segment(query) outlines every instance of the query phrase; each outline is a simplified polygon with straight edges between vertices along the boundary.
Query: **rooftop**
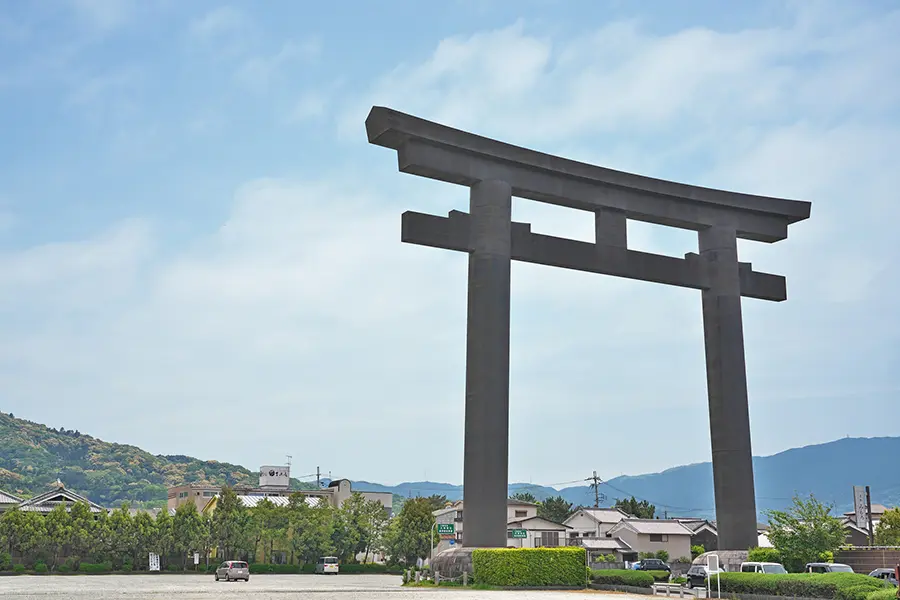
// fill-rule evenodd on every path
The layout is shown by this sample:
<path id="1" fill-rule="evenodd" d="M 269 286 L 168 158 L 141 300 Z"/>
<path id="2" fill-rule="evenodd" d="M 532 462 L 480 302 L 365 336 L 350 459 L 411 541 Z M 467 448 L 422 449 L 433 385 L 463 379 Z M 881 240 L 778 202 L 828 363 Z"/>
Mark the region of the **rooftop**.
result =
<path id="1" fill-rule="evenodd" d="M 622 527 L 628 527 L 640 534 L 686 535 L 691 535 L 692 531 L 679 522 L 672 520 L 644 519 L 624 519 L 611 529 L 610 533 Z"/>

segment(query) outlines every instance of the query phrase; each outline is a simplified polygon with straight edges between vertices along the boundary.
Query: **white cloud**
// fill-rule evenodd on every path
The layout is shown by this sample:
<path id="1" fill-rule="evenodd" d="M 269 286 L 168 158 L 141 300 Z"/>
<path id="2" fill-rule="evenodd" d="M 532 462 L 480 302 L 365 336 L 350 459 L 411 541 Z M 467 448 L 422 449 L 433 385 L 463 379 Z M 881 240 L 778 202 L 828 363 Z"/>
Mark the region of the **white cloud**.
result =
<path id="1" fill-rule="evenodd" d="M 281 75 L 283 71 L 299 63 L 306 63 L 318 57 L 321 50 L 321 41 L 315 38 L 310 38 L 300 41 L 290 40 L 284 43 L 278 51 L 270 55 L 256 55 L 244 60 L 235 73 L 236 80 L 249 88 L 261 91 L 269 86 L 273 79 Z"/>
<path id="2" fill-rule="evenodd" d="M 200 40 L 207 41 L 223 36 L 243 31 L 248 25 L 247 17 L 239 10 L 229 6 L 223 6 L 212 10 L 191 22 L 189 29 L 190 35 Z"/>
<path id="3" fill-rule="evenodd" d="M 400 244 L 400 214 L 405 208 L 436 213 L 465 206 L 465 189 L 401 176 L 383 148 L 369 147 L 373 165 L 337 161 L 334 172 L 311 179 L 259 179 L 240 188 L 220 229 L 185 248 L 146 258 L 156 245 L 145 224 L 131 224 L 80 244 L 40 247 L 0 260 L 0 285 L 12 311 L 28 308 L 42 325 L 3 332 L 0 360 L 17 364 L 16 372 L 0 369 L 0 384 L 18 412 L 164 452 L 185 452 L 251 464 L 291 452 L 297 464 L 318 459 L 326 447 L 334 473 L 381 479 L 408 474 L 398 462 L 429 462 L 429 477 L 459 480 L 465 349 L 465 255 Z M 366 112 L 375 102 L 545 150 L 657 176 L 815 201 L 811 220 L 793 227 L 789 240 L 770 246 L 744 243 L 740 251 L 761 269 L 787 275 L 790 299 L 785 305 L 745 302 L 748 365 L 757 451 L 804 443 L 814 436 L 891 433 L 888 424 L 823 421 L 813 432 L 793 427 L 812 405 L 832 401 L 836 390 L 892 390 L 869 380 L 892 359 L 900 333 L 888 299 L 896 297 L 895 203 L 898 124 L 888 110 L 899 86 L 887 77 L 898 59 L 896 17 L 830 23 L 805 12 L 792 26 L 722 33 L 700 28 L 665 34 L 651 33 L 638 22 L 620 22 L 571 40 L 530 34 L 526 23 L 442 40 L 429 57 L 397 67 L 358 92 L 346 91 L 339 125 L 358 139 Z M 549 445 L 562 438 L 573 456 L 596 456 L 598 431 L 607 447 L 634 448 L 633 427 L 618 427 L 636 415 L 655 415 L 674 429 L 690 432 L 660 453 L 652 440 L 618 461 L 631 473 L 707 457 L 706 408 L 699 293 L 529 265 L 515 265 L 513 275 L 512 473 L 561 480 L 581 475 L 585 462 L 562 467 L 547 460 Z M 590 240 L 592 215 L 517 200 L 514 218 L 532 222 L 536 231 Z M 269 58 L 247 59 L 237 78 L 249 86 L 263 89 L 289 66 L 315 58 L 317 46 L 287 41 Z M 637 224 L 629 230 L 633 247 L 678 255 L 691 238 Z M 320 118 L 326 98 L 311 91 L 295 105 L 295 118 Z M 128 404 L 141 415 L 111 410 L 102 423 L 83 413 L 83 403 Z M 240 24 L 226 14 L 196 25 L 195 34 L 214 36 Z M 240 415 L 241 428 L 205 428 L 220 412 Z M 79 297 L 60 320 L 54 312 L 70 294 Z M 441 452 L 434 449 L 434 420 L 442 422 Z M 352 445 L 334 444 L 335 427 Z M 54 303 L 31 306 L 37 295 Z M 875 407 L 869 397 L 856 408 Z"/>
<path id="4" fill-rule="evenodd" d="M 78 14 L 90 21 L 96 27 L 101 30 L 111 30 L 116 28 L 128 21 L 132 14 L 134 7 L 133 0 L 69 0 Z"/>

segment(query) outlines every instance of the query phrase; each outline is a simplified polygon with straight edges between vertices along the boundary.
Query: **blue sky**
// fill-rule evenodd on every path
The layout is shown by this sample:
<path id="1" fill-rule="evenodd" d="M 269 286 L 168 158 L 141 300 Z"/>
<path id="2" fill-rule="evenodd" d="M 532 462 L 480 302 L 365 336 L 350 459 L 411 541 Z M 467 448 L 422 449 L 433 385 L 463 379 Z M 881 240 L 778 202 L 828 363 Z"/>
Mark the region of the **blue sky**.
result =
<path id="1" fill-rule="evenodd" d="M 295 470 L 392 483 L 420 479 L 461 482 L 465 331 L 465 256 L 399 243 L 400 214 L 407 209 L 439 214 L 468 206 L 465 189 L 399 174 L 394 153 L 365 143 L 364 118 L 375 103 L 570 158 L 666 179 L 814 202 L 811 217 L 777 245 L 743 243 L 739 252 L 758 269 L 787 276 L 789 300 L 781 304 L 744 300 L 744 312 L 754 451 L 759 455 L 841 437 L 897 434 L 891 413 L 900 389 L 897 242 L 900 136 L 900 13 L 893 2 L 646 2 L 553 0 L 343 3 L 74 0 L 0 2 L 0 410 L 163 453 L 186 454 L 255 466 L 293 456 Z M 710 459 L 699 293 L 529 265 L 513 266 L 511 480 L 545 483 L 646 472 Z M 541 232 L 591 240 L 591 215 L 517 200 L 514 217 Z M 676 256 L 696 249 L 695 234 L 629 223 L 631 247 Z"/>

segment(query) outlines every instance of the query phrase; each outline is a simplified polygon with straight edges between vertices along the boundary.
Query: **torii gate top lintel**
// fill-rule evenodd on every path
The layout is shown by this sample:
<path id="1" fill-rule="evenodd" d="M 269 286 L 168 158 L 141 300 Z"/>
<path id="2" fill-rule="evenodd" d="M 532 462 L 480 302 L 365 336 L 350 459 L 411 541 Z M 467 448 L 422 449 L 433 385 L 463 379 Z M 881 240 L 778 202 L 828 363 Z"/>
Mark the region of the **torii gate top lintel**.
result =
<path id="1" fill-rule="evenodd" d="M 470 186 L 487 179 L 501 179 L 510 184 L 515 196 L 587 211 L 607 209 L 624 213 L 625 218 L 697 231 L 714 226 L 726 226 L 735 230 L 739 238 L 770 243 L 786 239 L 788 225 L 809 218 L 811 206 L 809 202 L 738 193 L 663 180 L 610 169 L 527 149 L 423 119 L 388 108 L 375 106 L 366 119 L 368 142 L 398 151 L 399 168 L 403 172 L 461 185 Z"/>

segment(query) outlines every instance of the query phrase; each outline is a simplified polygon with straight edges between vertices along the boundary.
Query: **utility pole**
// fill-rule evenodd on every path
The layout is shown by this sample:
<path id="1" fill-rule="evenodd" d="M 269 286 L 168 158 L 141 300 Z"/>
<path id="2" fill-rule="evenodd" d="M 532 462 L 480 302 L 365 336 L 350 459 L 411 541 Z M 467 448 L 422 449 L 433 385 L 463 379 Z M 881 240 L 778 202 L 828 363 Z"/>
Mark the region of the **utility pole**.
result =
<path id="1" fill-rule="evenodd" d="M 592 481 L 591 486 L 589 486 L 593 488 L 595 497 L 594 507 L 599 508 L 600 497 L 599 484 L 603 481 L 598 476 L 596 471 L 593 471 L 592 477 L 587 478 L 586 481 Z"/>
<path id="2" fill-rule="evenodd" d="M 866 489 L 867 517 L 868 523 L 869 545 L 872 546 L 874 545 L 874 529 L 872 517 L 871 498 L 870 492 L 870 488 L 867 484 Z"/>
<path id="3" fill-rule="evenodd" d="M 320 475 L 321 475 L 320 471 L 320 467 L 317 466 L 317 471 L 316 475 L 317 481 L 317 489 L 321 489 Z"/>

